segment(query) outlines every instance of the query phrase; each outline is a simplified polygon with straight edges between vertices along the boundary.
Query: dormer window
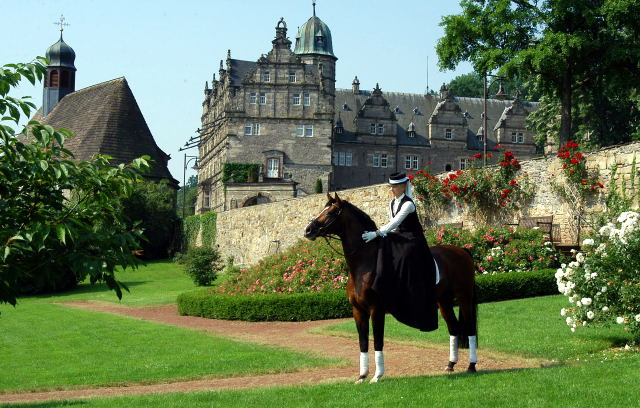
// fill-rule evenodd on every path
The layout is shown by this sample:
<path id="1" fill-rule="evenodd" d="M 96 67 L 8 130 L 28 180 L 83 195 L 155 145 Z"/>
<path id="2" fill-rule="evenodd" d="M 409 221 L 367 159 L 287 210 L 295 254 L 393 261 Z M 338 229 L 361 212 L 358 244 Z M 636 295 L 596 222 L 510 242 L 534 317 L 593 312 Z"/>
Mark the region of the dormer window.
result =
<path id="1" fill-rule="evenodd" d="M 348 111 L 349 109 L 348 105 L 346 104 L 348 103 L 344 103 L 342 107 L 344 111 Z"/>
<path id="2" fill-rule="evenodd" d="M 315 39 L 317 45 L 322 47 L 323 45 L 324 47 L 324 40 L 323 36 L 316 36 Z"/>
<path id="3" fill-rule="evenodd" d="M 408 136 L 411 138 L 415 138 L 416 134 L 415 130 L 409 130 L 408 132 Z"/>
<path id="4" fill-rule="evenodd" d="M 370 134 L 375 135 L 376 133 L 376 125 L 375 123 L 371 123 L 370 126 Z"/>
<path id="5" fill-rule="evenodd" d="M 399 106 L 396 106 L 394 110 L 394 113 L 399 114 L 401 114 L 401 110 L 400 110 Z"/>
<path id="6" fill-rule="evenodd" d="M 420 113 L 419 109 L 416 107 L 413 109 L 413 113 L 416 115 L 419 115 Z"/>
<path id="7" fill-rule="evenodd" d="M 265 71 L 262 76 L 263 82 L 270 82 L 270 73 L 269 71 Z"/>
<path id="8" fill-rule="evenodd" d="M 453 132 L 452 134 L 452 129 L 448 128 L 446 129 L 445 130 L 445 139 L 450 140 L 452 140 Z"/>

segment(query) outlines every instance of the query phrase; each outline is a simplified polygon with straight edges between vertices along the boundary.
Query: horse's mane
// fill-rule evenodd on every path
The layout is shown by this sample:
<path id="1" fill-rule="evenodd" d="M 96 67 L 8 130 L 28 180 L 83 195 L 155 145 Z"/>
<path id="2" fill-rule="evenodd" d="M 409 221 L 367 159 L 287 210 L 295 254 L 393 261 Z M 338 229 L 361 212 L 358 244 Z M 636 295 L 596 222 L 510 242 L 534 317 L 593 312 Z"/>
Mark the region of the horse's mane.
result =
<path id="1" fill-rule="evenodd" d="M 342 199 L 342 204 L 349 208 L 352 212 L 362 223 L 366 230 L 373 231 L 377 230 L 377 226 L 370 216 L 350 202 Z"/>

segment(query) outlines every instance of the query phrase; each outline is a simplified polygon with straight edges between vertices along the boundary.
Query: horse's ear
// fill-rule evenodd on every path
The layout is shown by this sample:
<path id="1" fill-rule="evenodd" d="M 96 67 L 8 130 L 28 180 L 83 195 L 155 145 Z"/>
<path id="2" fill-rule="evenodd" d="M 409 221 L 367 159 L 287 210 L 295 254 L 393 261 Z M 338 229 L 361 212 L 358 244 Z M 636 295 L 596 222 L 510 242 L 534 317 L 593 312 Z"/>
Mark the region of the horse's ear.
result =
<path id="1" fill-rule="evenodd" d="M 335 200 L 338 204 L 341 203 L 341 200 L 338 195 L 336 191 L 334 199 L 335 199 Z"/>
<path id="2" fill-rule="evenodd" d="M 333 200 L 333 199 L 330 194 L 331 193 L 327 192 L 327 198 L 329 201 Z"/>

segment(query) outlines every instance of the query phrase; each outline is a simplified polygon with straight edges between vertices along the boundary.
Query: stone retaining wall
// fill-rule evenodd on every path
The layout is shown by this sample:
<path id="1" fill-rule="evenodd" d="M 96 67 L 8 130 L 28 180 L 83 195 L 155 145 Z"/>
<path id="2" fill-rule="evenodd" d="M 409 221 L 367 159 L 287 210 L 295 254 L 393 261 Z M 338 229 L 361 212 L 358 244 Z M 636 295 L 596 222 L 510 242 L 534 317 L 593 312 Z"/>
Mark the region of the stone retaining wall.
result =
<path id="1" fill-rule="evenodd" d="M 322 209 L 326 201 L 326 194 L 315 194 L 309 196 L 232 210 L 220 213 L 217 218 L 217 243 L 225 259 L 232 255 L 235 263 L 249 265 L 254 264 L 267 255 L 286 249 L 303 237 L 303 232 L 310 219 L 316 216 Z M 562 175 L 561 162 L 556 157 L 535 159 L 522 162 L 524 171 L 528 172 L 536 187 L 536 193 L 531 203 L 518 214 L 504 222 L 516 222 L 520 216 L 554 216 L 556 240 L 567 243 L 574 243 L 579 241 L 578 225 L 572 206 L 560 198 L 551 186 L 551 175 Z M 637 153 L 640 149 L 640 142 L 608 148 L 589 154 L 587 160 L 589 168 L 598 168 L 600 180 L 608 187 L 612 168 L 618 166 L 616 181 L 623 188 L 628 189 L 631 170 Z M 386 183 L 365 187 L 340 191 L 340 197 L 348 200 L 370 215 L 379 226 L 387 221 L 386 205 L 390 197 Z M 438 220 L 430 220 L 432 224 L 463 222 L 465 228 L 473 228 L 478 221 L 463 210 L 457 208 L 449 212 L 436 215 Z M 602 209 L 597 199 L 588 206 L 588 212 L 596 213 Z M 584 234 L 584 224 L 580 229 Z"/>

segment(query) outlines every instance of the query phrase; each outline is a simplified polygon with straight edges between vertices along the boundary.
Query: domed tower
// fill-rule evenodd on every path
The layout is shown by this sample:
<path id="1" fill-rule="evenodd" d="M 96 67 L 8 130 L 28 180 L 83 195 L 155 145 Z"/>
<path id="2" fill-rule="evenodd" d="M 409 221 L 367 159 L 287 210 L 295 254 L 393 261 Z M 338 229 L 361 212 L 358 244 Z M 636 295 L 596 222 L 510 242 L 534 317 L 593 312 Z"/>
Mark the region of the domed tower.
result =
<path id="1" fill-rule="evenodd" d="M 337 59 L 333 52 L 331 32 L 326 24 L 316 16 L 314 0 L 313 5 L 313 16 L 299 28 L 296 38 L 294 53 L 300 56 L 304 63 L 313 65 L 317 67 L 321 78 L 321 81 L 324 91 L 331 95 L 335 95 L 335 67 Z"/>
<path id="2" fill-rule="evenodd" d="M 75 74 L 76 70 L 74 63 L 76 55 L 73 49 L 63 41 L 62 30 L 61 31 L 59 41 L 49 47 L 46 52 L 46 57 L 49 61 L 47 68 L 47 72 L 44 83 L 43 100 L 42 116 L 45 117 L 65 95 L 74 92 L 75 88 Z"/>

